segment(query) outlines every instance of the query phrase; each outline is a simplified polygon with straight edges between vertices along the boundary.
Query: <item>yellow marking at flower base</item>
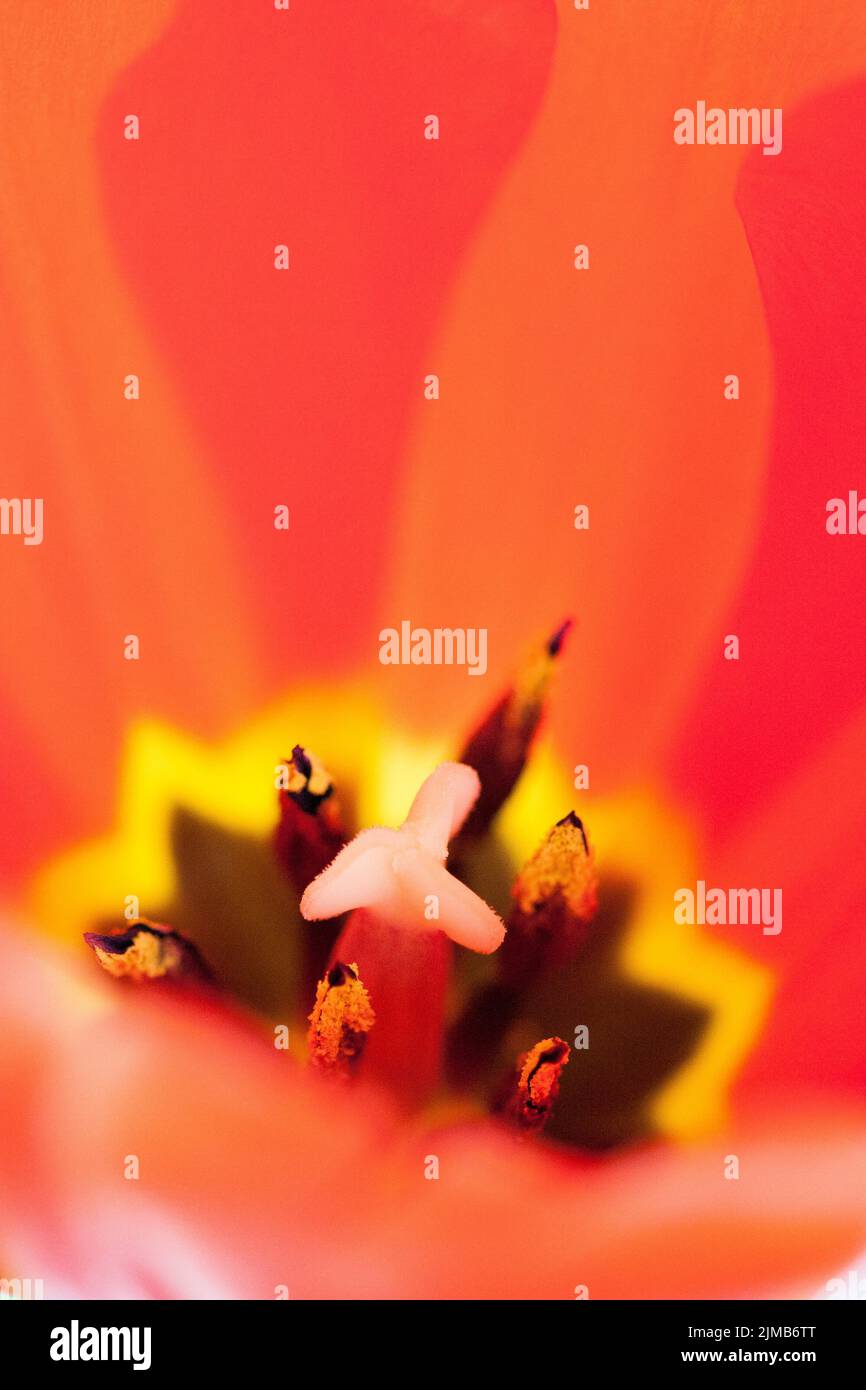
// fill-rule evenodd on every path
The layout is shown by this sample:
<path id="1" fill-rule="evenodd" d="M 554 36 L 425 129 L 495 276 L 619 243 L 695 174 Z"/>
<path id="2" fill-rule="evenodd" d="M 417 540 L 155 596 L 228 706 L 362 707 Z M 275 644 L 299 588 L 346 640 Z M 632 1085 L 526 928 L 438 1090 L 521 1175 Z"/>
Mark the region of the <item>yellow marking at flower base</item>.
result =
<path id="1" fill-rule="evenodd" d="M 137 895 L 142 913 L 158 912 L 171 900 L 176 885 L 170 837 L 173 812 L 180 806 L 225 829 L 266 837 L 277 822 L 276 767 L 298 741 L 324 758 L 341 796 L 361 825 L 402 823 L 419 782 L 453 750 L 443 738 L 421 743 L 393 733 L 367 687 L 357 684 L 297 691 L 220 744 L 206 745 L 158 722 L 142 722 L 131 728 L 121 769 L 116 830 L 56 857 L 35 877 L 30 908 L 45 928 L 70 940 L 103 919 L 121 920 L 127 895 Z M 682 926 L 673 922 L 673 891 L 698 877 L 691 832 L 663 800 L 647 791 L 604 802 L 582 792 L 577 805 L 563 762 L 542 742 L 497 825 L 516 874 L 552 823 L 574 807 L 585 818 L 602 878 L 617 875 L 637 887 L 637 901 L 621 949 L 622 971 L 634 981 L 675 993 L 708 1009 L 711 1017 L 697 1051 L 658 1092 L 651 1107 L 651 1120 L 667 1135 L 685 1140 L 713 1130 L 724 1118 L 727 1091 L 761 1027 L 771 996 L 771 974 L 741 953 L 708 937 L 705 928 Z"/>
<path id="2" fill-rule="evenodd" d="M 277 818 L 276 768 L 299 740 L 315 750 L 324 748 L 338 787 L 354 787 L 366 759 L 379 763 L 380 726 L 362 689 L 343 688 L 339 701 L 321 689 L 300 692 L 269 710 L 221 744 L 207 745 L 157 721 L 143 721 L 131 727 L 119 777 L 117 826 L 114 831 L 55 857 L 34 879 L 31 908 L 41 922 L 64 937 L 73 937 L 103 918 L 122 920 L 126 896 L 137 895 L 143 915 L 156 913 L 170 901 L 177 886 L 171 848 L 171 823 L 178 806 L 228 830 L 263 836 L 272 832 Z M 365 789 L 360 787 L 359 816 L 368 816 Z"/>
<path id="3" fill-rule="evenodd" d="M 711 1132 L 724 1122 L 727 1090 L 759 1034 L 772 996 L 772 974 L 739 951 L 712 939 L 703 928 L 678 925 L 673 918 L 673 895 L 676 888 L 697 878 L 693 837 L 687 826 L 656 796 L 645 794 L 592 808 L 589 812 L 600 868 L 627 876 L 640 890 L 622 948 L 621 963 L 624 972 L 636 981 L 670 991 L 709 1009 L 710 1018 L 703 1038 L 691 1058 L 667 1081 L 654 1099 L 650 1116 L 662 1133 L 686 1140 Z"/>

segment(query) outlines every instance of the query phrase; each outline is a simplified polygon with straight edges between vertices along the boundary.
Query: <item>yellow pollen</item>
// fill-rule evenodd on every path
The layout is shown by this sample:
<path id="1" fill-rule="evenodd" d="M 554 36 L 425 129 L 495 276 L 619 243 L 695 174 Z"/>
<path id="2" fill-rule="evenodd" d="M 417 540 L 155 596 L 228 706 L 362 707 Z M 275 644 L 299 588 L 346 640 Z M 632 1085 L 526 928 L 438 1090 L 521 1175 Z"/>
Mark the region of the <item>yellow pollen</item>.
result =
<path id="1" fill-rule="evenodd" d="M 179 944 L 171 936 L 160 936 L 146 930 L 140 930 L 131 944 L 123 953 L 115 953 L 94 946 L 95 956 L 108 973 L 117 978 L 128 978 L 136 982 L 148 979 L 156 979 L 177 973 L 181 968 L 183 956 Z"/>
<path id="2" fill-rule="evenodd" d="M 521 872 L 516 883 L 514 895 L 518 908 L 528 915 L 558 892 L 562 895 L 571 914 L 577 919 L 587 922 L 594 916 L 597 905 L 598 880 L 593 853 L 576 818 L 567 817 L 555 826 Z"/>
<path id="3" fill-rule="evenodd" d="M 312 1066 L 340 1076 L 348 1076 L 362 1052 L 367 1035 L 376 1020 L 367 991 L 359 978 L 356 964 L 344 965 L 338 963 L 331 968 L 317 986 L 316 1000 L 309 1018 L 308 1044 Z"/>

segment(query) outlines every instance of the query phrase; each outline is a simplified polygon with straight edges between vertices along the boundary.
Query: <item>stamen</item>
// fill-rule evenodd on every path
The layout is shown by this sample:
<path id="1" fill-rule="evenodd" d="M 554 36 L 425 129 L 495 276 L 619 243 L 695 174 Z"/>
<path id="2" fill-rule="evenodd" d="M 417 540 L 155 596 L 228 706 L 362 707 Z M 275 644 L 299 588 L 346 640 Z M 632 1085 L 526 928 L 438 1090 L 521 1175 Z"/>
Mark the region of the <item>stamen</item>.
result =
<path id="1" fill-rule="evenodd" d="M 518 781 L 542 717 L 547 691 L 572 620 L 568 619 L 540 646 L 530 652 L 512 686 L 470 737 L 458 760 L 475 768 L 481 780 L 482 791 L 461 833 L 461 840 L 474 839 L 485 832 Z"/>
<path id="2" fill-rule="evenodd" d="M 309 1018 L 308 1044 L 312 1066 L 346 1080 L 354 1072 L 376 1017 L 367 992 L 359 977 L 357 965 L 335 962 L 318 985 L 315 1004 Z"/>
<path id="3" fill-rule="evenodd" d="M 519 1059 L 516 1084 L 512 1078 L 497 1108 L 504 1117 L 525 1133 L 540 1133 L 549 1118 L 558 1097 L 561 1075 L 569 1060 L 570 1050 L 569 1045 L 557 1036 L 539 1042 Z"/>
<path id="4" fill-rule="evenodd" d="M 565 638 L 573 625 L 573 619 L 567 618 L 554 633 L 548 641 L 547 647 L 549 655 L 553 657 L 558 655 L 564 642 Z"/>
<path id="5" fill-rule="evenodd" d="M 598 907 L 598 877 L 593 855 L 582 821 L 573 811 L 556 823 L 518 876 L 513 892 L 514 906 L 508 921 L 508 932 L 499 959 L 502 978 L 513 984 L 523 984 L 540 970 L 554 968 L 570 959 L 584 938 Z"/>
<path id="6" fill-rule="evenodd" d="M 288 796 L 307 814 L 315 815 L 324 801 L 332 797 L 334 789 L 332 780 L 324 767 L 315 756 L 306 751 L 301 745 L 295 745 L 292 752 L 292 758 L 286 790 Z"/>
<path id="7" fill-rule="evenodd" d="M 593 853 L 581 819 L 572 811 L 554 826 L 518 876 L 513 892 L 514 903 L 503 944 L 497 955 L 498 977 L 475 992 L 449 1033 L 446 1056 L 449 1079 L 459 1088 L 472 1088 L 500 1050 L 530 988 L 540 976 L 571 961 L 584 940 L 597 908 L 598 882 Z"/>
<path id="8" fill-rule="evenodd" d="M 127 978 L 137 983 L 147 980 L 170 979 L 204 979 L 210 976 L 194 944 L 167 927 L 154 925 L 145 919 L 138 919 L 128 929 L 112 934 L 84 933 L 84 939 L 93 950 L 98 961 L 108 973 L 116 978 Z"/>
<path id="9" fill-rule="evenodd" d="M 345 843 L 342 817 L 331 776 L 315 755 L 300 745 L 296 745 L 286 765 L 288 769 L 287 785 L 280 792 L 280 819 L 275 833 L 274 846 L 277 859 L 289 876 L 296 890 L 301 894 L 333 859 Z M 339 932 L 339 921 L 321 923 L 312 929 L 305 922 L 302 928 L 303 978 L 308 987 L 321 976 Z"/>
<path id="10" fill-rule="evenodd" d="M 333 858 L 345 841 L 341 817 L 331 777 L 316 757 L 300 745 L 295 745 L 290 759 L 285 764 L 288 770 L 287 784 L 280 792 L 280 820 L 274 841 L 277 857 L 289 874 L 298 891 L 302 892 Z"/>

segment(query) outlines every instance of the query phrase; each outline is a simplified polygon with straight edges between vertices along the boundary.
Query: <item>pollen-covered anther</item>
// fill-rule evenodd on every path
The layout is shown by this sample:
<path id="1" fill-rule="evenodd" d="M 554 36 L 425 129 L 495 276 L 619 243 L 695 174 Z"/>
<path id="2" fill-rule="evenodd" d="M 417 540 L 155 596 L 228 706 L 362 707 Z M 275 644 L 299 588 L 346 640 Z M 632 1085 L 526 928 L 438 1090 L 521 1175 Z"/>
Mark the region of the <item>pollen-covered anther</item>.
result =
<path id="1" fill-rule="evenodd" d="M 363 1050 L 367 1036 L 375 1022 L 375 1014 L 366 989 L 359 977 L 357 965 L 336 962 L 318 984 L 314 1008 L 309 1017 L 308 1044 L 311 1063 L 316 1068 L 342 1078 L 351 1076 Z"/>
<path id="2" fill-rule="evenodd" d="M 536 852 L 520 872 L 513 891 L 514 905 L 508 919 L 508 931 L 500 960 L 501 979 L 512 986 L 525 988 L 540 974 L 567 963 L 573 957 L 585 938 L 598 906 L 598 877 L 592 849 L 581 820 L 573 811 L 552 827 Z"/>
<path id="3" fill-rule="evenodd" d="M 512 1084 L 500 1108 L 503 1115 L 520 1129 L 527 1132 L 539 1132 L 548 1120 L 558 1097 L 561 1075 L 569 1060 L 570 1050 L 568 1044 L 558 1037 L 550 1037 L 539 1042 L 520 1058 L 516 1083 Z"/>
<path id="4" fill-rule="evenodd" d="M 574 921 L 584 924 L 591 922 L 598 907 L 598 877 L 593 854 L 581 819 L 573 811 L 555 824 L 539 848 L 522 870 L 515 884 L 514 897 L 516 909 L 527 917 L 535 914 L 559 894 Z"/>
<path id="5" fill-rule="evenodd" d="M 167 978 L 202 977 L 206 972 L 196 948 L 181 935 L 164 926 L 159 926 L 140 918 L 123 931 L 113 934 L 84 933 L 84 938 L 105 970 L 116 978 L 126 978 L 136 983 Z"/>

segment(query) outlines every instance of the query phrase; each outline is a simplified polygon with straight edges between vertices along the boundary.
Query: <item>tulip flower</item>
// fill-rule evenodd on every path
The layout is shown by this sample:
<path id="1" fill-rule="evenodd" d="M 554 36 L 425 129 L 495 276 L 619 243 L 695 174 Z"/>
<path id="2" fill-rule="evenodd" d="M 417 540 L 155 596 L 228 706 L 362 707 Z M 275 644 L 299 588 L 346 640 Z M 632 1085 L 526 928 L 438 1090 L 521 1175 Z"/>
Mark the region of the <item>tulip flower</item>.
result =
<path id="1" fill-rule="evenodd" d="M 866 1245 L 862 998 L 866 722 L 856 610 L 866 563 L 857 538 L 828 535 L 823 510 L 857 475 L 864 406 L 855 368 L 864 328 L 859 176 L 864 109 L 862 23 L 848 0 L 831 0 L 789 26 L 790 0 L 769 0 L 736 27 L 722 4 L 672 0 L 669 27 L 627 5 L 583 12 L 551 0 L 391 0 L 278 10 L 178 1 L 114 10 L 89 0 L 73 7 L 28 7 L 0 80 L 4 127 L 4 444 L 19 490 L 44 497 L 44 543 L 0 542 L 7 610 L 0 691 L 6 784 L 0 869 L 7 918 L 0 927 L 0 1277 L 42 1278 L 48 1298 L 701 1298 L 815 1294 Z M 683 81 L 734 102 L 757 69 L 785 111 L 785 154 L 677 147 L 671 133 Z M 450 668 L 379 667 L 371 634 L 404 618 L 486 625 L 490 670 L 476 681 Z M 697 880 L 782 887 L 785 929 L 777 936 L 673 922 L 673 892 Z M 471 781 L 401 825 L 414 791 L 451 757 L 475 769 L 482 789 L 444 863 Z M 549 624 L 570 609 L 580 621 L 561 656 Z M 391 1028 L 402 1040 L 390 1069 L 376 1053 Z M 332 918 L 305 923 L 298 903 L 311 897 Z M 522 666 L 517 653 L 530 633 L 548 634 Z M 140 140 L 124 139 L 125 114 L 139 109 Z M 274 245 L 290 243 L 290 270 L 275 269 Z M 432 953 L 419 991 L 418 948 Z M 441 138 L 423 137 L 434 106 Z"/>

